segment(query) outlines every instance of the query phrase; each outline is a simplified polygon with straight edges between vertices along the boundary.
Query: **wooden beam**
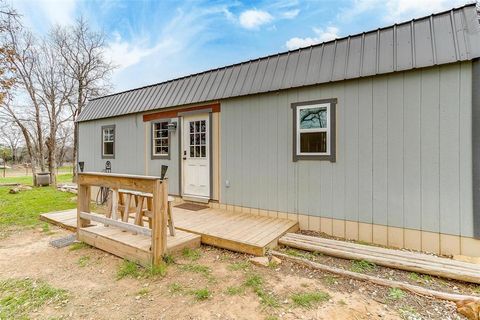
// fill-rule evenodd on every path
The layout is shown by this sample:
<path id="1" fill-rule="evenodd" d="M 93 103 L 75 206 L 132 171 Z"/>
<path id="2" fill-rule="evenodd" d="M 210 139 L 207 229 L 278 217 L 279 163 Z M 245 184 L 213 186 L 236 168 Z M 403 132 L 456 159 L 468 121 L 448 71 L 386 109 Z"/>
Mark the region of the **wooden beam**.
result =
<path id="1" fill-rule="evenodd" d="M 86 173 L 78 173 L 78 185 L 100 186 L 107 187 L 113 189 L 126 189 L 144 192 L 152 192 L 155 182 L 161 178 L 152 176 L 130 175 L 126 175 L 107 173 L 88 172 Z"/>
<path id="2" fill-rule="evenodd" d="M 83 212 L 90 212 L 90 197 L 91 191 L 90 186 L 86 185 L 79 184 L 78 186 L 77 199 L 77 224 L 78 228 L 86 227 L 86 226 L 90 225 L 90 222 L 87 217 L 87 219 L 81 217 L 80 213 Z M 78 238 L 78 230 L 77 232 L 77 240 Z"/>
<path id="3" fill-rule="evenodd" d="M 166 110 L 152 113 L 143 115 L 143 121 L 146 122 L 159 119 L 165 119 L 174 118 L 178 117 L 178 113 L 182 112 L 197 111 L 197 110 L 210 109 L 214 112 L 220 112 L 220 103 L 215 103 L 211 104 L 203 105 L 199 106 L 178 108 L 173 110 Z"/>
<path id="4" fill-rule="evenodd" d="M 102 215 L 94 213 L 80 212 L 80 217 L 84 219 L 88 219 L 94 221 L 107 225 L 119 228 L 120 229 L 147 236 L 152 237 L 152 231 L 148 228 L 135 225 L 129 223 L 116 220 L 108 218 Z"/>
<path id="5" fill-rule="evenodd" d="M 163 181 L 157 180 L 153 190 L 153 202 L 152 215 L 153 219 L 152 232 L 152 264 L 157 265 L 163 263 L 163 257 L 166 252 L 167 244 L 167 218 L 168 196 L 168 180 L 164 179 Z"/>

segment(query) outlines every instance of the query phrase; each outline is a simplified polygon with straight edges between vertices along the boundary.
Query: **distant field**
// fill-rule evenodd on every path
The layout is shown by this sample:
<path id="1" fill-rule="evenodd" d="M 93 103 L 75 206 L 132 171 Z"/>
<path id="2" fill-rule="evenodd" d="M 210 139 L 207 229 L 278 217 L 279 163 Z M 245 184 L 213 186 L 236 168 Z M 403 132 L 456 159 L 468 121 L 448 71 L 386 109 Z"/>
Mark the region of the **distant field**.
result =
<path id="1" fill-rule="evenodd" d="M 33 185 L 33 182 L 31 174 L 27 176 L 8 176 L 5 178 L 3 178 L 3 174 L 0 178 L 0 184 L 5 183 L 18 183 L 28 185 Z M 57 181 L 60 182 L 72 182 L 73 175 L 70 173 L 60 173 L 57 177 Z"/>
<path id="2" fill-rule="evenodd" d="M 5 177 L 22 177 L 31 176 L 32 173 L 30 168 L 25 168 L 20 166 L 16 166 L 12 168 L 7 168 L 5 171 L 2 167 L 2 169 L 0 169 L 0 178 L 3 178 L 5 173 Z M 57 168 L 57 174 L 68 174 L 68 173 L 72 174 L 73 172 L 73 168 L 70 164 L 70 166 L 64 166 Z"/>

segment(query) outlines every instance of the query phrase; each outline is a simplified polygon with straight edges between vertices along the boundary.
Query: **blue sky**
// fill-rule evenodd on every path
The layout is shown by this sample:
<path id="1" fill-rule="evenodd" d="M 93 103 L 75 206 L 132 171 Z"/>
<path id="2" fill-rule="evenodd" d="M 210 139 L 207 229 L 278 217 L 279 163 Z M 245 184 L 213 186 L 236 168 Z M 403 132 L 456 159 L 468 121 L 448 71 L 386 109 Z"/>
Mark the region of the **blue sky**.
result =
<path id="1" fill-rule="evenodd" d="M 45 34 L 53 24 L 69 24 L 82 14 L 94 29 L 103 29 L 107 34 L 109 47 L 106 55 L 119 66 L 112 78 L 114 92 L 154 83 L 201 71 L 263 56 L 381 27 L 465 4 L 468 0 L 320 0 L 221 1 L 191 1 L 93 0 L 89 1 L 71 0 L 10 0 L 11 5 L 23 16 L 24 24 L 38 34 Z"/>

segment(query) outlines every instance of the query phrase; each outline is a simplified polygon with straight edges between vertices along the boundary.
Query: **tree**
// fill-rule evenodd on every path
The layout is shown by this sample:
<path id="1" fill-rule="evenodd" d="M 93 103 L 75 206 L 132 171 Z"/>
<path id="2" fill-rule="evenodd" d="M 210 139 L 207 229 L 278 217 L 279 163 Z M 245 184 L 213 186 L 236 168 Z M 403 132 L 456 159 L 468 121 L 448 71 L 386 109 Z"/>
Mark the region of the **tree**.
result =
<path id="1" fill-rule="evenodd" d="M 74 179 L 77 173 L 78 151 L 78 126 L 76 121 L 89 99 L 107 93 L 110 88 L 109 82 L 111 74 L 115 67 L 112 63 L 105 58 L 104 53 L 107 47 L 105 34 L 101 32 L 95 32 L 91 30 L 83 18 L 79 18 L 73 26 L 69 27 L 56 27 L 53 33 L 53 37 L 56 48 L 63 58 L 66 67 L 65 71 L 70 78 L 74 81 L 74 87 L 73 98 L 69 100 L 72 118 L 74 122 L 73 156 Z"/>
<path id="2" fill-rule="evenodd" d="M 8 122 L 10 123 L 4 123 L 0 122 L 0 143 L 10 148 L 12 157 L 12 162 L 17 164 L 18 158 L 18 153 L 20 144 L 22 140 L 22 134 L 18 127 L 14 123 Z"/>

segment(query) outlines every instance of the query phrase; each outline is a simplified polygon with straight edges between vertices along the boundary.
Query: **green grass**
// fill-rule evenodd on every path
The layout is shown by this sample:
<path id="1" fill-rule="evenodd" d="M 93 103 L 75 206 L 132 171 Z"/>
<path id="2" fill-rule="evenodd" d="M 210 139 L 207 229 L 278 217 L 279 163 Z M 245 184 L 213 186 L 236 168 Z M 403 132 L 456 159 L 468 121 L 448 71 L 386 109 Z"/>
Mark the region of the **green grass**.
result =
<path id="1" fill-rule="evenodd" d="M 242 286 L 231 286 L 227 288 L 225 292 L 226 294 L 231 296 L 238 295 L 242 295 L 245 291 L 244 287 Z"/>
<path id="2" fill-rule="evenodd" d="M 174 283 L 173 283 L 168 286 L 169 292 L 173 294 L 175 293 L 179 293 L 183 291 L 183 287 L 180 283 L 176 282 Z"/>
<path id="3" fill-rule="evenodd" d="M 86 248 L 90 248 L 91 246 L 83 242 L 74 242 L 73 244 L 69 246 L 69 251 L 75 251 L 80 250 Z"/>
<path id="4" fill-rule="evenodd" d="M 432 279 L 430 275 L 418 274 L 414 272 L 411 272 L 408 277 L 410 278 L 408 279 L 421 283 L 423 283 L 431 281 Z"/>
<path id="5" fill-rule="evenodd" d="M 117 280 L 129 277 L 130 278 L 150 278 L 159 276 L 164 277 L 167 272 L 167 265 L 163 264 L 155 266 L 151 265 L 145 268 L 141 267 L 136 263 L 132 261 L 127 260 L 123 260 L 123 261 L 120 265 L 116 276 Z"/>
<path id="6" fill-rule="evenodd" d="M 394 300 L 398 300 L 404 298 L 406 295 L 404 291 L 398 288 L 390 288 L 388 294 L 389 299 Z"/>
<path id="7" fill-rule="evenodd" d="M 198 264 L 185 264 L 187 265 L 183 265 L 179 268 L 183 271 L 197 273 L 201 274 L 205 276 L 210 276 L 211 274 L 211 269 L 207 266 L 202 265 Z"/>
<path id="8" fill-rule="evenodd" d="M 136 263 L 128 260 L 123 260 L 117 272 L 116 278 L 119 280 L 128 277 L 133 278 L 137 278 L 141 275 L 139 267 Z"/>
<path id="9" fill-rule="evenodd" d="M 182 256 L 192 261 L 195 261 L 201 258 L 201 253 L 199 250 L 188 248 L 184 248 L 182 251 Z"/>
<path id="10" fill-rule="evenodd" d="M 88 256 L 83 256 L 78 259 L 77 264 L 81 267 L 86 267 L 89 261 L 90 261 L 90 257 Z"/>
<path id="11" fill-rule="evenodd" d="M 76 201 L 73 200 L 74 195 L 56 190 L 52 187 L 39 187 L 23 191 L 17 194 L 9 194 L 10 187 L 0 187 L 0 232 L 15 228 L 19 228 L 34 227 L 40 225 L 39 215 L 43 213 L 68 209 L 72 209 L 76 207 Z"/>
<path id="12" fill-rule="evenodd" d="M 232 271 L 245 271 L 249 270 L 251 266 L 249 262 L 245 261 L 241 261 L 243 262 L 235 262 L 230 264 L 227 268 Z"/>
<path id="13" fill-rule="evenodd" d="M 292 295 L 291 298 L 295 306 L 299 307 L 310 308 L 315 305 L 321 302 L 327 301 L 330 299 L 330 295 L 327 293 L 321 291 L 317 291 L 315 292 L 311 292 L 297 293 Z"/>
<path id="14" fill-rule="evenodd" d="M 150 290 L 147 288 L 144 288 L 140 289 L 137 293 L 138 296 L 144 296 L 150 293 Z"/>
<path id="15" fill-rule="evenodd" d="M 249 274 L 244 282 L 244 286 L 252 288 L 253 290 L 259 298 L 262 305 L 266 307 L 276 308 L 280 306 L 280 303 L 277 298 L 271 293 L 265 291 L 264 286 L 264 280 L 260 275 L 256 274 Z"/>
<path id="16" fill-rule="evenodd" d="M 55 288 L 44 282 L 28 279 L 10 279 L 0 281 L 0 319 L 29 319 L 29 313 L 38 309 L 47 304 L 57 306 L 67 299 L 68 295 L 66 291 L 61 289 Z"/>
<path id="17" fill-rule="evenodd" d="M 210 291 L 206 288 L 204 288 L 200 289 L 192 290 L 191 292 L 195 299 L 195 300 L 200 301 L 206 300 L 210 298 L 211 296 L 211 295 Z"/>
<path id="18" fill-rule="evenodd" d="M 284 252 L 288 255 L 295 257 L 302 258 L 310 260 L 314 260 L 317 257 L 323 256 L 323 254 L 319 252 L 307 252 L 294 249 L 288 249 Z"/>
<path id="19" fill-rule="evenodd" d="M 29 176 L 8 177 L 4 178 L 0 176 L 0 184 L 7 183 L 16 183 L 33 186 L 33 178 L 30 174 Z M 70 173 L 65 174 L 61 173 L 57 175 L 57 182 L 59 183 L 72 182 L 73 175 Z"/>
<path id="20" fill-rule="evenodd" d="M 350 268 L 351 271 L 359 273 L 364 273 L 373 271 L 376 267 L 377 266 L 373 263 L 365 260 L 355 260 L 353 261 L 352 262 Z"/>

